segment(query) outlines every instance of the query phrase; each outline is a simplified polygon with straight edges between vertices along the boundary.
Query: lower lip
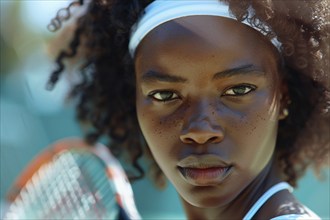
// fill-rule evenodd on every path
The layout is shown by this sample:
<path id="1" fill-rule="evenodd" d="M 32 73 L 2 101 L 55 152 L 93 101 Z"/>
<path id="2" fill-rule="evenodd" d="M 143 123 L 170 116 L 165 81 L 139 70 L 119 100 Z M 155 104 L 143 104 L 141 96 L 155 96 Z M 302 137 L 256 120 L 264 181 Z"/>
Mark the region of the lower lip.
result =
<path id="1" fill-rule="evenodd" d="M 193 185 L 199 186 L 203 186 L 216 185 L 222 183 L 230 174 L 233 168 L 231 167 L 222 167 L 202 168 L 185 168 L 179 167 L 179 170 L 184 178 L 187 182 Z"/>

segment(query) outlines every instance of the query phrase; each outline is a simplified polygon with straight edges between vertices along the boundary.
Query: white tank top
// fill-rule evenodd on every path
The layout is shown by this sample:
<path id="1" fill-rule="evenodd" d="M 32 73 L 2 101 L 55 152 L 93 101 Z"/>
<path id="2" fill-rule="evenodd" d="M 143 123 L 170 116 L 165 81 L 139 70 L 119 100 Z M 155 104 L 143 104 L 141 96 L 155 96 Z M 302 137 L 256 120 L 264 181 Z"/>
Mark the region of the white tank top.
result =
<path id="1" fill-rule="evenodd" d="M 273 186 L 264 193 L 251 208 L 243 218 L 243 220 L 250 220 L 257 212 L 261 207 L 261 206 L 265 204 L 268 199 L 278 192 L 283 190 L 287 190 L 292 193 L 293 189 L 287 182 L 281 182 Z M 319 217 L 314 213 L 306 207 L 303 207 L 308 211 L 309 215 L 305 214 L 292 214 L 279 216 L 271 219 L 272 220 L 303 220 L 307 219 L 320 220 L 320 217 Z"/>

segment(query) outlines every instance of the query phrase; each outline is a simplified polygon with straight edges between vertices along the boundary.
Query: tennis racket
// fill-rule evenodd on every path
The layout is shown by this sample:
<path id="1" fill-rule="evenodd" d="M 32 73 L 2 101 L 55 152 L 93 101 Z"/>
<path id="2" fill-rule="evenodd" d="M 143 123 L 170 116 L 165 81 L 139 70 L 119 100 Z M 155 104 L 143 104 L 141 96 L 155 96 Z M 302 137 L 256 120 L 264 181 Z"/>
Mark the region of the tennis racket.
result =
<path id="1" fill-rule="evenodd" d="M 119 163 L 104 145 L 98 143 L 94 146 L 90 146 L 80 139 L 74 139 L 72 138 L 59 141 L 49 147 L 35 158 L 22 173 L 14 184 L 8 195 L 10 205 L 5 215 L 5 219 L 141 219 L 134 202 L 133 192 L 124 171 Z"/>

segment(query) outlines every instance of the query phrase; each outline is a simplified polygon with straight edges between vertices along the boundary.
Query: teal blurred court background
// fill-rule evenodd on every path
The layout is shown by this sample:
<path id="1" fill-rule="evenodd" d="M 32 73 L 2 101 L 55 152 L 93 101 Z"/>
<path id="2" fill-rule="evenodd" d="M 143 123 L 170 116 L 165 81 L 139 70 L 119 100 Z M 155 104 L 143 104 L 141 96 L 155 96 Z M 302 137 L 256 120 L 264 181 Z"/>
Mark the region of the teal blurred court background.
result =
<path id="1" fill-rule="evenodd" d="M 82 136 L 80 128 L 75 120 L 73 104 L 65 102 L 65 96 L 71 84 L 75 82 L 76 78 L 73 70 L 61 78 L 60 82 L 52 92 L 45 90 L 45 83 L 54 65 L 50 57 L 58 50 L 57 43 L 64 44 L 68 35 L 63 34 L 62 38 L 54 40 L 55 34 L 49 32 L 46 28 L 49 22 L 55 15 L 57 10 L 68 5 L 68 0 L 0 0 L 1 5 L 0 18 L 1 42 L 0 103 L 0 120 L 1 168 L 0 183 L 2 212 L 5 207 L 5 196 L 8 189 L 16 177 L 33 157 L 41 151 L 49 144 L 59 139 L 72 136 Z M 132 184 L 138 208 L 144 219 L 185 219 L 178 196 L 170 185 L 165 191 L 157 191 L 149 180 L 143 180 Z M 330 189 L 329 170 L 324 170 L 325 177 L 322 182 L 316 180 L 310 171 L 299 183 L 299 187 L 294 193 L 302 202 L 313 210 L 324 219 L 330 219 L 329 206 Z M 49 46 L 49 42 L 53 42 L 53 46 Z"/>

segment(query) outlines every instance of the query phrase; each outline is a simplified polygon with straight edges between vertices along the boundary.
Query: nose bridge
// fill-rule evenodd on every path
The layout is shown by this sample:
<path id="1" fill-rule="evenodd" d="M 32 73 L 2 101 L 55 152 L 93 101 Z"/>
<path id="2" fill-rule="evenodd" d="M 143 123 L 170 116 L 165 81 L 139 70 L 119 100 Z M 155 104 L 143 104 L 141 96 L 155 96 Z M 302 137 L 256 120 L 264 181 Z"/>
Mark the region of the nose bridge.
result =
<path id="1" fill-rule="evenodd" d="M 180 138 L 184 143 L 192 143 L 203 144 L 209 142 L 219 142 L 223 139 L 224 135 L 223 130 L 219 122 L 218 116 L 216 112 L 216 106 L 206 99 L 201 100 L 190 105 L 186 112 L 185 119 Z"/>
<path id="2" fill-rule="evenodd" d="M 192 123 L 198 125 L 199 122 L 205 124 L 205 122 L 209 122 L 210 123 L 214 122 L 216 115 L 216 107 L 212 102 L 205 98 L 199 101 L 193 102 L 195 103 L 190 103 L 189 108 L 186 112 L 186 124 L 188 125 Z"/>

